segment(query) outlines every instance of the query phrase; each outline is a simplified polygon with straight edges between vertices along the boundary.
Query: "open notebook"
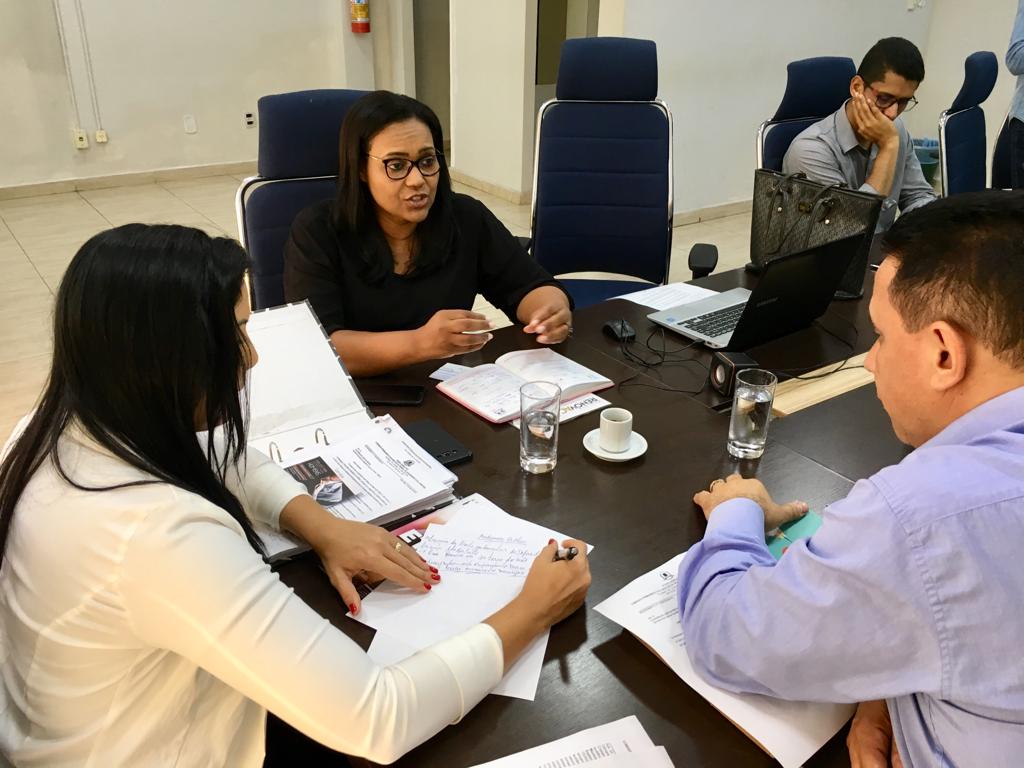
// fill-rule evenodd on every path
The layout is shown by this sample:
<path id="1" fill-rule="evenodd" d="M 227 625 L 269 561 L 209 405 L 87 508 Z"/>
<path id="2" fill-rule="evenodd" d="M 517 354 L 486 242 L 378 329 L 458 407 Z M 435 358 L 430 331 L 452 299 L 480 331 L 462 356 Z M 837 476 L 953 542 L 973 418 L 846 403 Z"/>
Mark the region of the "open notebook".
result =
<path id="1" fill-rule="evenodd" d="M 508 353 L 498 358 L 494 364 L 479 365 L 438 384 L 437 389 L 465 407 L 493 423 L 503 423 L 518 418 L 520 411 L 520 386 L 531 381 L 543 381 L 555 383 L 561 387 L 563 402 L 613 386 L 613 381 L 549 349 L 535 349 Z"/>

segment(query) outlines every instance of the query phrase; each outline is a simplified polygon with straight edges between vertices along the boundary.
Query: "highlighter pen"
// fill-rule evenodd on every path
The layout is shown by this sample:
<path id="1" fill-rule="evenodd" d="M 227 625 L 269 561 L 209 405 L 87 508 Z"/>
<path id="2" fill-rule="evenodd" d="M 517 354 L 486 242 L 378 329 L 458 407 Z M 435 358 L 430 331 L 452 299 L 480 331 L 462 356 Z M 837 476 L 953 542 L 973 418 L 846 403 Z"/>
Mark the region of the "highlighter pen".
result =
<path id="1" fill-rule="evenodd" d="M 552 561 L 567 560 L 573 560 L 578 553 L 578 549 L 574 546 L 567 548 L 558 548 Z"/>

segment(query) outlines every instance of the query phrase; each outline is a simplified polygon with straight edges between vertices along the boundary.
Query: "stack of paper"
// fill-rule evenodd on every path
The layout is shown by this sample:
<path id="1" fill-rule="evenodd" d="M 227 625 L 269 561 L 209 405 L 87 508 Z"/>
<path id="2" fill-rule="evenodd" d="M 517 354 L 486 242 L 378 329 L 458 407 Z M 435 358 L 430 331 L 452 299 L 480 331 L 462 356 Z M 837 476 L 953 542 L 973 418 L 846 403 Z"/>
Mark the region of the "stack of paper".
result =
<path id="1" fill-rule="evenodd" d="M 798 768 L 818 751 L 845 723 L 853 714 L 853 705 L 788 702 L 758 695 L 731 693 L 712 686 L 699 676 L 690 663 L 679 617 L 677 576 L 685 552 L 635 580 L 594 609 L 634 634 L 657 654 L 679 677 L 707 700 L 786 768 Z"/>
<path id="2" fill-rule="evenodd" d="M 585 765 L 591 768 L 673 768 L 673 764 L 663 746 L 655 746 L 635 716 L 630 716 L 614 722 L 582 731 L 559 740 L 499 759 L 475 766 L 475 768 L 566 768 Z"/>
<path id="3" fill-rule="evenodd" d="M 406 434 L 390 415 L 374 420 L 365 428 L 339 442 L 318 450 L 307 449 L 291 455 L 283 468 L 303 485 L 312 497 L 338 518 L 383 525 L 454 500 L 452 490 L 457 478 Z M 304 546 L 298 539 L 260 526 L 258 530 L 272 559 L 293 554 Z"/>
<path id="4" fill-rule="evenodd" d="M 442 580 L 427 594 L 416 593 L 391 583 L 383 584 L 362 602 L 362 608 L 354 618 L 376 629 L 377 633 L 367 653 L 380 664 L 393 664 L 440 641 L 469 629 L 500 609 L 517 595 L 536 556 L 550 539 L 563 540 L 562 534 L 507 514 L 478 493 L 448 506 L 449 523 L 429 525 L 416 550 L 442 573 Z M 534 700 L 549 633 L 545 633 L 534 641 L 507 673 L 494 692 L 503 695 Z"/>

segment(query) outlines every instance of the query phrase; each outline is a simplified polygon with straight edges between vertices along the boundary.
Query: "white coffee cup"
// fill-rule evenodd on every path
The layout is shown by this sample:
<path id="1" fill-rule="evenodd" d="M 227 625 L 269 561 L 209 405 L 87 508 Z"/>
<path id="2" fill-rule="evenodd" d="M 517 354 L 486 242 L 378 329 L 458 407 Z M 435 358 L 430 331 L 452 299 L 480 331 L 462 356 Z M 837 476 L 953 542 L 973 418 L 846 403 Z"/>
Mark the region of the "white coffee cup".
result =
<path id="1" fill-rule="evenodd" d="M 631 441 L 633 417 L 630 411 L 622 408 L 614 407 L 604 409 L 600 414 L 600 421 L 599 444 L 602 450 L 612 453 L 621 453 L 627 450 Z"/>

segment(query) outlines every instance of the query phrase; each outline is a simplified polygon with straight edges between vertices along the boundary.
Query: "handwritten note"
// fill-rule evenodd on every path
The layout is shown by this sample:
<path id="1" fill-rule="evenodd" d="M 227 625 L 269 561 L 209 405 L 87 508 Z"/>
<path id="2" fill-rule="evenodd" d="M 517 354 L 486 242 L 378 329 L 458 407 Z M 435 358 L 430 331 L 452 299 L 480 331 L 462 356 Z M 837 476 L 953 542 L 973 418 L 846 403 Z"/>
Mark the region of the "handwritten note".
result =
<path id="1" fill-rule="evenodd" d="M 480 575 L 496 575 L 514 577 L 524 577 L 540 549 L 546 544 L 546 540 L 529 538 L 519 535 L 507 535 L 457 530 L 445 531 L 445 526 L 430 526 L 417 549 L 420 555 L 444 573 L 456 573 Z"/>

